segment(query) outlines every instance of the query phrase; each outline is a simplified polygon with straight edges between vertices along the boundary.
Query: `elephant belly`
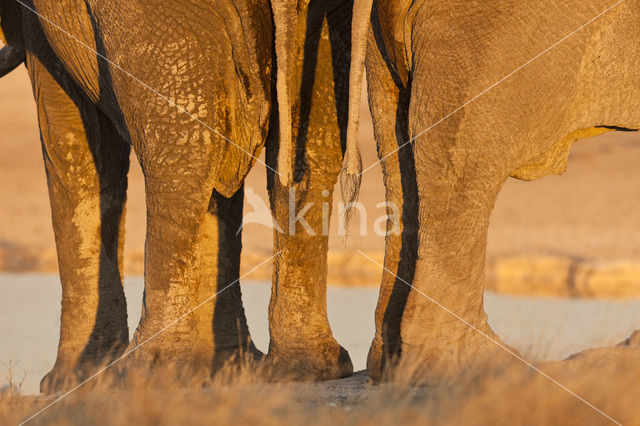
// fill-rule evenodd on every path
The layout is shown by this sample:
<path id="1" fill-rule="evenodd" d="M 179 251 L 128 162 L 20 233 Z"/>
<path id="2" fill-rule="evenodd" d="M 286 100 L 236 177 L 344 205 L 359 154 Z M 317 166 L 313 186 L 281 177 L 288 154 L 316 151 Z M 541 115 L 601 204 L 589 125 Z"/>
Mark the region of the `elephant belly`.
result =
<path id="1" fill-rule="evenodd" d="M 522 180 L 529 181 L 538 179 L 548 175 L 562 175 L 566 170 L 571 147 L 573 143 L 579 140 L 600 135 L 612 130 L 612 129 L 601 127 L 592 127 L 594 128 L 583 129 L 572 133 L 553 145 L 549 150 L 544 152 L 539 156 L 516 169 L 510 176 Z"/>
<path id="2" fill-rule="evenodd" d="M 568 129 L 577 129 L 561 139 L 534 159 L 519 167 L 511 176 L 525 180 L 532 180 L 551 174 L 562 174 L 566 169 L 571 145 L 578 140 L 594 137 L 617 128 L 639 130 L 640 124 L 640 69 L 635 59 L 640 53 L 640 33 L 633 31 L 640 23 L 640 16 L 637 6 L 630 6 L 608 16 L 603 16 L 601 21 L 594 24 L 591 35 L 586 42 L 575 84 L 575 91 L 563 99 L 557 98 L 545 107 L 552 111 L 557 104 L 568 104 L 572 106 L 567 112 L 563 128 Z M 561 79 L 563 74 L 550 72 L 543 78 Z"/>
<path id="3" fill-rule="evenodd" d="M 454 149 L 464 152 L 469 149 L 484 153 L 494 161 L 497 169 L 519 179 L 532 180 L 550 174 L 564 173 L 572 142 L 598 135 L 614 127 L 636 129 L 640 128 L 640 68 L 635 59 L 640 53 L 640 34 L 637 30 L 640 19 L 640 7 L 634 3 L 623 4 L 586 26 L 584 24 L 610 5 L 581 3 L 572 8 L 570 4 L 549 2 L 565 14 L 529 10 L 523 3 L 512 4 L 512 13 L 494 13 L 490 19 L 480 20 L 476 16 L 489 12 L 483 4 L 466 15 L 456 14 L 454 18 L 432 14 L 419 17 L 413 48 L 414 58 L 412 101 L 415 111 L 431 118 L 425 122 L 440 123 L 431 133 L 440 132 Z M 557 22 L 545 20 L 551 16 L 560 17 Z"/>

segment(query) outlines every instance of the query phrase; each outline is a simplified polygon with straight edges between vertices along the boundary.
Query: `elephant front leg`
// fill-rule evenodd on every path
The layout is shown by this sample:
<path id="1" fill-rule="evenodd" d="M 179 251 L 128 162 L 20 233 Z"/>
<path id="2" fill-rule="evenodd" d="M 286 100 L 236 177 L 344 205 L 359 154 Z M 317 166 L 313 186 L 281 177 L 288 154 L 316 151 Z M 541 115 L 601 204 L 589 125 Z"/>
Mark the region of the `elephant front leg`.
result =
<path id="1" fill-rule="evenodd" d="M 72 100 L 35 57 L 29 56 L 28 65 L 38 109 L 38 114 L 50 199 L 62 289 L 61 324 L 59 345 L 55 365 L 41 382 L 41 391 L 46 393 L 62 390 L 83 379 L 122 353 L 128 342 L 127 312 L 121 277 L 121 251 L 123 243 L 124 207 L 126 195 L 126 176 L 129 164 L 129 148 L 106 117 L 78 91 Z"/>

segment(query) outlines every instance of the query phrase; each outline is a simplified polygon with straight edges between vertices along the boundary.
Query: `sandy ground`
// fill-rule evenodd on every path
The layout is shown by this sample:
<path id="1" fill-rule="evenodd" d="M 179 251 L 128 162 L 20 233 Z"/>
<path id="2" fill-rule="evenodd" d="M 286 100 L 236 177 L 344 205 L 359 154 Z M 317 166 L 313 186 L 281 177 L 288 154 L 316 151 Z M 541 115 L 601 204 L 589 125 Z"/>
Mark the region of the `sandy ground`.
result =
<path id="1" fill-rule="evenodd" d="M 491 221 L 488 249 L 490 288 L 522 294 L 532 288 L 538 294 L 625 296 L 640 294 L 640 174 L 640 136 L 636 133 L 611 133 L 575 145 L 567 173 L 562 176 L 550 176 L 535 182 L 508 181 L 501 192 Z M 20 68 L 0 81 L 0 215 L 0 270 L 15 272 L 36 271 L 53 273 L 57 271 L 54 240 L 50 222 L 50 210 L 41 155 L 34 103 L 25 69 Z M 384 237 L 374 232 L 374 223 L 384 211 L 375 205 L 385 200 L 380 167 L 375 166 L 363 176 L 361 199 L 367 210 L 366 235 L 360 235 L 356 217 L 352 233 L 345 246 L 336 231 L 336 220 L 332 221 L 329 282 L 334 284 L 375 285 L 379 282 L 380 269 L 354 252 L 358 248 L 377 259 L 382 259 Z M 132 161 L 128 199 L 125 255 L 127 272 L 135 275 L 142 272 L 145 225 L 145 209 L 143 177 L 136 162 Z M 247 271 L 271 254 L 272 230 L 263 225 L 248 224 L 244 230 L 243 270 Z M 362 112 L 361 142 L 365 167 L 376 162 L 371 122 L 365 103 Z M 247 180 L 247 192 L 251 192 L 259 207 L 267 205 L 264 167 L 257 164 Z M 261 279 L 269 279 L 269 268 L 262 268 Z M 246 212 L 256 211 L 256 204 L 247 203 Z"/>
<path id="2" fill-rule="evenodd" d="M 504 341 L 532 360 L 560 360 L 579 351 L 596 346 L 611 346 L 621 341 L 640 327 L 640 301 L 610 301 L 526 298 L 488 293 L 485 298 L 485 306 L 492 327 Z M 0 286 L 2 293 L 0 300 L 0 363 L 0 386 L 9 361 L 14 364 L 18 377 L 27 372 L 23 387 L 26 393 L 37 393 L 39 380 L 53 366 L 58 342 L 61 292 L 58 278 L 54 276 L 0 274 Z M 349 288 L 334 286 L 328 290 L 328 314 L 335 337 L 350 353 L 356 371 L 366 368 L 366 357 L 374 333 L 373 316 L 378 292 L 371 288 Z M 266 351 L 268 347 L 267 311 L 270 288 L 266 283 L 247 281 L 242 283 L 243 299 L 252 337 L 260 350 Z M 140 316 L 143 285 L 141 277 L 127 280 L 125 287 L 128 305 L 130 333 L 134 331 Z"/>

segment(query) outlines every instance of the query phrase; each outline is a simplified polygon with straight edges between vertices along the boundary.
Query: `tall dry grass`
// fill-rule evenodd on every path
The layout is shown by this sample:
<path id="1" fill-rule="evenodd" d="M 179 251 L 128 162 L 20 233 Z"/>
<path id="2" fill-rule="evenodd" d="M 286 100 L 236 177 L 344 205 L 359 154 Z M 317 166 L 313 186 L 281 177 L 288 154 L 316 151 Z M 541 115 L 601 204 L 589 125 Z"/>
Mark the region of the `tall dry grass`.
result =
<path id="1" fill-rule="evenodd" d="M 339 424 L 372 425 L 421 424 L 455 425 L 464 424 L 533 424 L 556 425 L 612 424 L 611 420 L 534 370 L 519 362 L 506 365 L 485 365 L 477 366 L 438 385 L 414 386 L 410 370 L 398 375 L 393 383 L 372 384 L 363 372 L 347 379 L 318 383 L 268 382 L 262 367 L 245 362 L 241 367 L 228 367 L 211 379 L 204 380 L 186 376 L 176 367 L 153 373 L 134 369 L 123 376 L 121 370 L 102 375 L 54 404 L 32 419 L 28 424 L 65 425 L 135 425 L 212 424 L 220 425 Z M 568 361 L 540 364 L 540 368 L 556 380 L 617 421 L 626 424 L 640 424 L 640 348 L 621 347 L 589 351 Z M 0 424 L 17 424 L 55 401 L 58 396 L 24 396 L 8 388 L 0 397 Z"/>

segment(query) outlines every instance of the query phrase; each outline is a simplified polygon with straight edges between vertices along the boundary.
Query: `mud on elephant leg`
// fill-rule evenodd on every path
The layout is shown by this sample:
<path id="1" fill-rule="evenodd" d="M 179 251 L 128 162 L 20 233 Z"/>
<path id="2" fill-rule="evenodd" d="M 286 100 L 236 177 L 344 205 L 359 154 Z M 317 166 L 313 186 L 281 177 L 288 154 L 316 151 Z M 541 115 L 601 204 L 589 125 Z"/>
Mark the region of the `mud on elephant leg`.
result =
<path id="1" fill-rule="evenodd" d="M 60 339 L 55 367 L 41 381 L 41 391 L 46 392 L 58 391 L 91 374 L 95 369 L 117 357 L 126 347 L 129 338 L 128 331 L 126 305 L 121 278 L 121 262 L 124 220 L 123 212 L 126 195 L 126 176 L 129 164 L 129 145 L 120 137 L 111 123 L 79 90 L 73 90 L 73 100 L 47 71 L 33 56 L 28 56 L 28 65 L 36 101 L 50 197 L 62 287 L 62 309 Z"/>
<path id="2" fill-rule="evenodd" d="M 325 9 L 327 3 L 311 2 L 309 8 L 303 51 L 303 69 L 301 75 L 299 103 L 294 109 L 294 126 L 295 154 L 291 155 L 295 165 L 294 184 L 289 188 L 283 187 L 275 175 L 270 174 L 268 183 L 272 212 L 281 229 L 274 232 L 274 268 L 272 294 L 269 309 L 270 341 L 268 360 L 277 373 L 289 378 L 310 380 L 339 378 L 351 374 L 353 367 L 347 351 L 333 338 L 327 315 L 326 304 L 328 231 L 332 194 L 342 163 L 342 145 L 346 131 L 348 94 L 350 3 L 329 13 Z M 267 161 L 276 166 L 277 145 L 270 142 L 267 146 Z"/>
<path id="3" fill-rule="evenodd" d="M 238 279 L 241 243 L 240 234 L 236 235 L 242 220 L 243 190 L 239 191 L 229 199 L 207 188 L 213 188 L 212 179 L 206 177 L 210 156 L 184 148 L 186 153 L 178 160 L 187 163 L 194 173 L 204 173 L 202 180 L 193 181 L 186 179 L 176 181 L 175 171 L 161 169 L 162 165 L 156 163 L 145 170 L 147 195 L 148 199 L 144 302 L 141 320 L 129 349 L 140 348 L 135 351 L 133 362 L 144 367 L 163 368 L 178 364 L 182 373 L 206 376 L 234 355 L 259 357 L 260 355 L 251 342 L 242 305 Z"/>

